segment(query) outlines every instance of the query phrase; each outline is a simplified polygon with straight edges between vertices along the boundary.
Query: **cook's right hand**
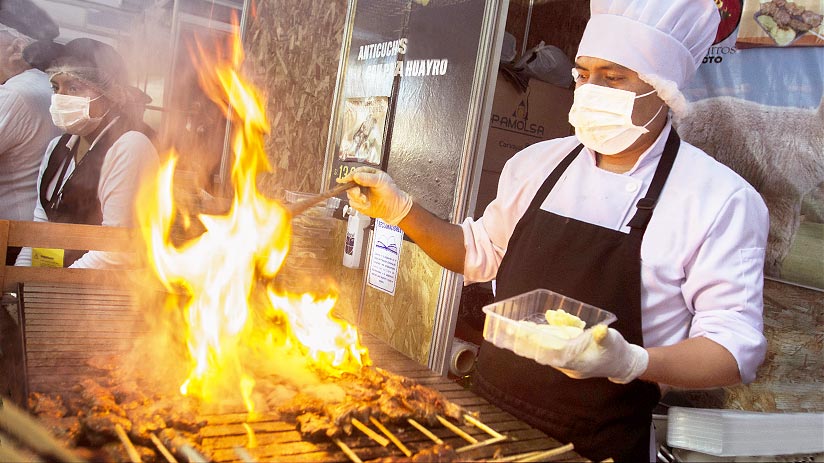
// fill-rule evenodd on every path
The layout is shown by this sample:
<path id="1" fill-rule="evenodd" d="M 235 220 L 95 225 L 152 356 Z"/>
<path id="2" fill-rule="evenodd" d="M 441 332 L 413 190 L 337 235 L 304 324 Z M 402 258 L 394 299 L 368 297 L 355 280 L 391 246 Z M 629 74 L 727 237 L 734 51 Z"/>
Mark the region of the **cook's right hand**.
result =
<path id="1" fill-rule="evenodd" d="M 396 225 L 410 212 L 413 202 L 411 196 L 397 187 L 394 181 L 387 173 L 371 167 L 359 167 L 354 169 L 345 177 L 337 179 L 338 184 L 353 181 L 360 186 L 346 190 L 350 205 L 360 212 L 371 217 L 380 219 L 392 225 Z"/>

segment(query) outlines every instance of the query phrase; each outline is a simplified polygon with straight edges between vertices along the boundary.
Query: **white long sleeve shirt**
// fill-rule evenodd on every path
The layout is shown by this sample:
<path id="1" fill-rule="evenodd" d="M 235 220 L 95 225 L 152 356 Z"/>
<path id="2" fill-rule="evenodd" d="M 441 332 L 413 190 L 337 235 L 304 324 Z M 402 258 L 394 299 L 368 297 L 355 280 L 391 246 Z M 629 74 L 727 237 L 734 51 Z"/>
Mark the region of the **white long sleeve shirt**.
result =
<path id="1" fill-rule="evenodd" d="M 690 337 L 706 337 L 725 347 L 737 361 L 742 380 L 746 383 L 752 382 L 766 351 L 766 341 L 763 335 L 763 267 L 768 228 L 768 211 L 760 195 L 738 175 L 697 148 L 682 141 L 679 152 L 643 238 L 641 250 L 641 283 L 642 327 L 645 347 L 672 345 Z M 534 144 L 517 153 L 504 167 L 499 183 L 497 196 L 477 221 L 469 218 L 462 224 L 466 253 L 464 274 L 466 283 L 491 280 L 495 277 L 513 231 L 546 177 L 579 142 L 575 136 Z M 586 148 L 571 164 L 540 208 L 556 214 L 628 233 L 627 224 L 636 211 L 635 204 L 645 195 L 657 166 L 670 130 L 669 124 L 653 146 L 641 156 L 635 166 L 623 175 L 597 168 L 595 154 Z"/>
<path id="2" fill-rule="evenodd" d="M 135 227 L 135 201 L 142 181 L 155 176 L 159 166 L 158 155 L 150 140 L 142 132 L 130 131 L 122 135 L 109 149 L 102 164 L 98 189 L 98 195 L 101 205 L 104 226 L 123 227 Z M 71 265 L 70 268 L 107 268 L 132 266 L 135 257 L 129 253 L 89 251 Z M 40 168 L 36 191 L 40 192 L 40 182 L 58 138 L 50 143 Z M 31 248 L 23 248 L 15 264 L 19 266 L 31 266 Z M 38 193 L 33 221 L 46 222 L 48 218 L 42 206 Z M 75 162 L 72 157 L 65 178 L 69 178 L 75 167 Z M 47 190 L 47 198 L 60 189 L 53 183 Z M 77 142 L 77 135 L 69 141 L 70 146 Z"/>
<path id="3" fill-rule="evenodd" d="M 0 219 L 24 221 L 31 221 L 37 197 L 36 183 L 38 178 L 38 169 L 49 141 L 61 133 L 53 124 L 49 110 L 52 89 L 46 74 L 36 69 L 30 69 L 8 79 L 5 84 L 0 85 Z"/>

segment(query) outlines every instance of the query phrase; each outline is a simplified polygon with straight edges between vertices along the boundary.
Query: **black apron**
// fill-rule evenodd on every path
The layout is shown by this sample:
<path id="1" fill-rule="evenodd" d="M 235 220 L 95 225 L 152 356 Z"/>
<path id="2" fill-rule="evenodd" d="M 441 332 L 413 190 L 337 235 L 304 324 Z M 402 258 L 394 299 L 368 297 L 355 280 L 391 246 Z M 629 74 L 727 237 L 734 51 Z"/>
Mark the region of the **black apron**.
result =
<path id="1" fill-rule="evenodd" d="M 126 117 L 121 117 L 98 139 L 96 144 L 76 163 L 75 168 L 63 184 L 70 159 L 74 157 L 78 148 L 77 142 L 71 150 L 67 144 L 72 135 L 65 134 L 59 139 L 52 152 L 47 166 L 41 179 L 40 192 L 40 200 L 49 222 L 95 225 L 101 225 L 103 220 L 102 208 L 98 193 L 102 165 L 111 146 L 125 133 L 131 130 L 137 130 L 147 134 L 142 123 L 129 122 Z M 65 250 L 63 266 L 68 267 L 85 254 L 88 250 Z M 50 199 L 46 199 L 49 185 L 56 176 L 59 180 Z"/>
<path id="2" fill-rule="evenodd" d="M 566 169 L 581 150 L 582 145 L 572 151 L 547 178 L 514 230 L 497 275 L 497 301 L 540 288 L 544 288 L 615 313 L 619 319 L 612 325 L 632 344 L 643 345 L 641 321 L 641 263 L 640 254 L 642 238 L 658 197 L 669 174 L 680 144 L 680 139 L 672 129 L 646 196 L 638 201 L 636 214 L 629 223 L 631 230 L 629 234 L 554 214 L 539 208 Z M 656 384 L 639 380 L 623 385 L 612 383 L 607 378 L 572 379 L 552 367 L 542 365 L 484 341 L 480 350 L 474 384 L 477 392 L 513 415 L 565 443 L 572 442 L 579 454 L 595 461 L 612 458 L 616 461 L 641 462 L 650 460 L 650 430 L 652 410 L 660 399 L 660 390 Z"/>

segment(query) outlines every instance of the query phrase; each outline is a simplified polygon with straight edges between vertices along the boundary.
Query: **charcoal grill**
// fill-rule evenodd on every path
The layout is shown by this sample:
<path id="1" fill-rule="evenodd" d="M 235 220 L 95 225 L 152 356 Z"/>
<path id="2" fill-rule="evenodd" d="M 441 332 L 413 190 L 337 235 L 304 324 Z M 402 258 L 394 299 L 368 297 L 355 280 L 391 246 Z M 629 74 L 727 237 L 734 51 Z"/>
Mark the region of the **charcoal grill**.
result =
<path id="1" fill-rule="evenodd" d="M 104 351 L 115 353 L 126 347 L 123 342 L 145 331 L 126 291 L 108 288 L 96 289 L 71 285 L 31 285 L 19 290 L 20 339 L 23 353 L 19 374 L 26 392 L 60 393 L 68 390 L 93 371 L 84 365 L 90 357 Z M 463 437 L 445 426 L 426 427 L 438 439 L 460 452 L 459 460 L 538 461 L 586 461 L 563 444 L 506 413 L 449 379 L 435 374 L 369 334 L 362 334 L 362 343 L 368 348 L 374 365 L 411 379 L 440 392 L 449 400 L 477 414 L 481 425 L 459 424 L 459 430 L 468 436 Z M 196 461 L 200 457 L 217 462 L 251 461 L 328 462 L 366 461 L 386 457 L 401 458 L 405 456 L 400 447 L 392 443 L 384 446 L 357 429 L 337 442 L 332 440 L 310 441 L 304 439 L 294 424 L 272 416 L 263 416 L 249 422 L 247 413 L 235 410 L 201 416 L 206 423 L 199 431 L 201 441 L 190 449 L 200 452 L 181 455 L 179 446 L 174 449 L 179 461 Z M 415 453 L 434 447 L 433 439 L 410 424 L 386 426 L 410 452 Z M 380 435 L 380 430 L 370 422 L 365 424 Z M 249 428 L 253 431 L 254 442 L 250 442 Z"/>

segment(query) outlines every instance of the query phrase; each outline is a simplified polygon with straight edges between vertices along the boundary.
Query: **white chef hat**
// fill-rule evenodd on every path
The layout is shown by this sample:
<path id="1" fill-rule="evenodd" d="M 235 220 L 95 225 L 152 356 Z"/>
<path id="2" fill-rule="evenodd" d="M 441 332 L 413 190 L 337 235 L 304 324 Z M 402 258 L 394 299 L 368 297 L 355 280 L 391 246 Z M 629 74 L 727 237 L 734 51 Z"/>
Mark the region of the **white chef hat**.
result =
<path id="1" fill-rule="evenodd" d="M 713 0 L 591 0 L 591 17 L 583 34 L 576 57 L 587 56 L 611 61 L 637 72 L 641 78 L 659 90 L 659 95 L 672 107 L 664 93 L 676 93 L 675 97 L 683 98 L 678 90 L 691 78 L 704 58 L 716 35 L 720 20 L 720 14 Z"/>

